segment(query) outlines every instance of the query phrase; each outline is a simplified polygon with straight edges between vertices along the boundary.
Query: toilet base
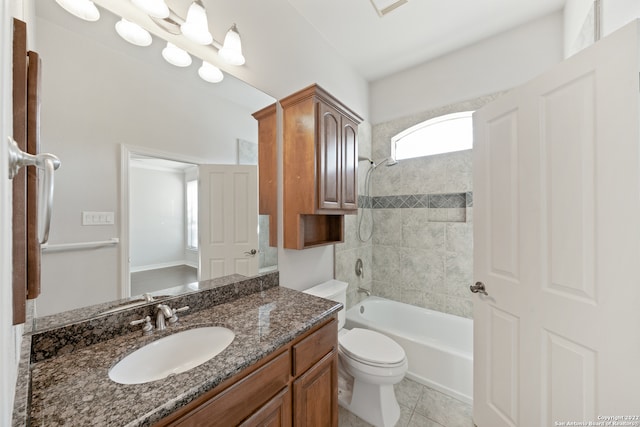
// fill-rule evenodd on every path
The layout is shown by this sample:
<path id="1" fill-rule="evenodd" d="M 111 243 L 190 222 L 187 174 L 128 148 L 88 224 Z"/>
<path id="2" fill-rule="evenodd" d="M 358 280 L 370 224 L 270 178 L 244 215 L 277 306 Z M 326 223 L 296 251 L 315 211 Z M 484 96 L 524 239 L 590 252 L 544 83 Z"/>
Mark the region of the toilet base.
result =
<path id="1" fill-rule="evenodd" d="M 400 416 L 400 409 L 395 394 L 393 384 L 377 385 L 367 383 L 354 379 L 350 402 L 339 396 L 339 404 L 346 409 L 365 421 L 377 427 L 391 427 L 396 424 Z"/>

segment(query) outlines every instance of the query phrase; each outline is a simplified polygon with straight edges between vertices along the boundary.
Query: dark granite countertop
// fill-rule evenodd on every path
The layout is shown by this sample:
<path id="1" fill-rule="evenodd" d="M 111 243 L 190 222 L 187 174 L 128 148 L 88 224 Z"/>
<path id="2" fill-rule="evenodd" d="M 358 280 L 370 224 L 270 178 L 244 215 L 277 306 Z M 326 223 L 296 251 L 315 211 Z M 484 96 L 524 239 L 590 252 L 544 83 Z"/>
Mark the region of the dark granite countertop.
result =
<path id="1" fill-rule="evenodd" d="M 84 425 L 89 426 L 149 426 L 287 343 L 335 313 L 341 308 L 341 304 L 277 286 L 241 297 L 237 299 L 192 313 L 185 312 L 176 325 L 169 326 L 167 330 L 144 337 L 139 326 L 124 334 L 39 361 L 31 361 L 31 387 L 30 426 Z M 109 368 L 133 351 L 150 342 L 180 330 L 209 325 L 224 326 L 236 332 L 235 340 L 223 352 L 201 365 L 183 373 L 145 384 L 124 385 L 113 382 L 108 377 Z"/>

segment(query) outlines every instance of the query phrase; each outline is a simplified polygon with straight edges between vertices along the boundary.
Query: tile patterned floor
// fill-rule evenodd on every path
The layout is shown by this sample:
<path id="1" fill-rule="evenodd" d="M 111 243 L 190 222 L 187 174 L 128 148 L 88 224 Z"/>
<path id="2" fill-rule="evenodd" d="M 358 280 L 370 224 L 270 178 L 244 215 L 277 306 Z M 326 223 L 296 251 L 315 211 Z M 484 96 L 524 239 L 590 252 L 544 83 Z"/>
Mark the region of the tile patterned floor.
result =
<path id="1" fill-rule="evenodd" d="M 474 427 L 472 419 L 472 406 L 464 403 L 428 387 L 406 378 L 395 387 L 396 396 L 400 405 L 401 415 L 396 427 Z M 371 427 L 371 425 L 341 407 L 339 407 L 339 427 Z"/>

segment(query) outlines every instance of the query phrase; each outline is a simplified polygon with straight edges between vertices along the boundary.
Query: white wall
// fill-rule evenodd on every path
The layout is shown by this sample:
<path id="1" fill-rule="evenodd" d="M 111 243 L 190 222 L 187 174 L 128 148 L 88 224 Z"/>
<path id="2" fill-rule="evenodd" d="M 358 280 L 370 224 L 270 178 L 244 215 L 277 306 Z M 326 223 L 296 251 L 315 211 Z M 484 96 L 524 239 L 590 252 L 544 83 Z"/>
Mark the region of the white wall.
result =
<path id="1" fill-rule="evenodd" d="M 592 24 L 596 14 L 596 0 L 567 0 L 564 10 L 564 41 L 565 57 L 569 57 L 589 45 L 584 41 L 591 36 L 592 28 Z M 600 7 L 601 11 L 600 24 L 601 38 L 608 35 L 632 21 L 640 17 L 640 3 L 636 0 L 600 0 Z"/>
<path id="2" fill-rule="evenodd" d="M 602 28 L 603 36 L 608 35 L 632 21 L 640 17 L 640 2 L 636 0 L 602 0 Z"/>
<path id="3" fill-rule="evenodd" d="M 184 264 L 185 260 L 185 178 L 184 172 L 154 169 L 143 167 L 131 167 L 130 172 L 130 267 L 132 272 Z"/>
<path id="4" fill-rule="evenodd" d="M 595 17 L 595 0 L 567 0 L 564 9 L 564 58 L 568 57 L 587 46 L 594 41 L 593 25 Z"/>
<path id="5" fill-rule="evenodd" d="M 563 21 L 561 12 L 557 12 L 486 40 L 386 78 L 370 83 L 370 105 L 371 123 L 376 124 L 488 94 L 510 89 L 534 77 L 562 59 Z"/>

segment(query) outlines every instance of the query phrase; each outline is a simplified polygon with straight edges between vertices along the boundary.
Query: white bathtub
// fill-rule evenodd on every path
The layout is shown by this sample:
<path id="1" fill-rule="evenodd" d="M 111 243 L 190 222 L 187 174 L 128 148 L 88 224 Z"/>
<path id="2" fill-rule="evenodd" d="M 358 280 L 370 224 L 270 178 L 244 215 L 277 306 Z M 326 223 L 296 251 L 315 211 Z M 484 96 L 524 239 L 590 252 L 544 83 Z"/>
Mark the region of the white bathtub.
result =
<path id="1" fill-rule="evenodd" d="M 390 337 L 403 347 L 407 355 L 409 366 L 407 377 L 470 404 L 472 403 L 473 377 L 473 320 L 377 297 L 371 296 L 354 306 L 346 312 L 346 329 L 358 327 L 376 330 Z"/>

